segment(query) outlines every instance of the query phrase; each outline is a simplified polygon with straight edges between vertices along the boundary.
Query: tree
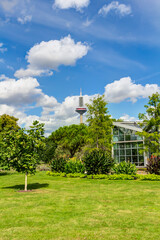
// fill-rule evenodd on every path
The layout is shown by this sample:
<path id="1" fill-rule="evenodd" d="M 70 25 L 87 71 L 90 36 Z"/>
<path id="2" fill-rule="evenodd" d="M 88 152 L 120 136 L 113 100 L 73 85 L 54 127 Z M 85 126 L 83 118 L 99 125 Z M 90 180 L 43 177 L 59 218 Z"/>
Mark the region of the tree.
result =
<path id="1" fill-rule="evenodd" d="M 39 155 L 39 151 L 41 151 L 44 147 L 45 146 L 44 141 L 44 124 L 39 124 L 39 122 L 38 121 L 34 121 L 32 126 L 31 126 L 29 130 L 24 129 L 20 129 L 17 131 L 8 131 L 4 134 L 3 135 L 3 143 L 1 155 L 5 162 L 7 162 L 9 166 L 19 172 L 25 173 L 25 191 L 27 191 L 27 178 L 28 174 L 34 174 L 36 171 L 36 167 L 40 160 Z"/>
<path id="2" fill-rule="evenodd" d="M 88 108 L 87 117 L 87 121 L 89 124 L 88 130 L 89 132 L 89 136 L 88 141 L 92 148 L 96 148 L 95 147 L 98 149 L 100 148 L 102 149 L 111 151 L 112 146 L 111 141 L 112 143 L 112 121 L 111 117 L 108 113 L 108 108 L 106 107 L 107 103 L 104 98 L 104 95 L 101 96 L 99 95 L 93 99 L 90 104 L 86 104 L 86 105 Z"/>
<path id="3" fill-rule="evenodd" d="M 5 114 L 4 114 L 0 116 L 0 133 L 6 131 L 15 130 L 16 132 L 19 128 L 20 130 L 20 128 L 17 123 L 18 120 L 19 119 L 12 116 Z"/>
<path id="4" fill-rule="evenodd" d="M 141 133 L 137 133 L 141 136 L 144 137 L 144 151 L 147 152 L 149 151 L 152 155 L 153 154 L 157 156 L 160 155 L 160 94 L 158 93 L 156 93 L 149 97 L 149 100 L 148 105 L 143 106 L 146 108 L 146 113 L 141 114 L 140 112 L 139 117 L 139 119 L 142 120 L 142 124 L 141 122 L 140 125 L 143 129 L 143 132 Z"/>
<path id="5" fill-rule="evenodd" d="M 58 149 L 65 154 L 65 153 L 70 156 L 67 156 L 72 158 L 75 154 L 76 152 L 80 151 L 85 144 L 86 144 L 86 140 L 88 132 L 87 130 L 87 126 L 83 124 L 77 125 L 73 124 L 73 125 L 61 127 L 57 130 L 50 135 L 52 136 L 49 136 L 49 140 L 56 144 L 56 148 Z"/>
<path id="6" fill-rule="evenodd" d="M 2 135 L 9 131 L 18 131 L 19 128 L 20 130 L 20 128 L 17 123 L 18 120 L 19 119 L 12 116 L 5 114 L 4 114 L 0 116 L 0 146 L 1 146 L 3 142 L 3 138 Z M 5 163 L 2 157 L 0 157 L 0 166 L 3 168 L 7 168 L 6 163 L 6 161 Z M 1 153 L 2 151 L 2 149 L 0 149 Z"/>

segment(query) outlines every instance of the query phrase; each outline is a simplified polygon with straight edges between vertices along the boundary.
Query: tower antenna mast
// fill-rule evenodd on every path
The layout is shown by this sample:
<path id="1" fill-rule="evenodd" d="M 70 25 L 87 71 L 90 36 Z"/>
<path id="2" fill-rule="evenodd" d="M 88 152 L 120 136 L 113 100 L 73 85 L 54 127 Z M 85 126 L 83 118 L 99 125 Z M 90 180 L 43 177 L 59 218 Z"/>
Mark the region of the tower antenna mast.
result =
<path id="1" fill-rule="evenodd" d="M 79 103 L 79 107 L 78 108 L 77 107 L 75 111 L 80 114 L 80 124 L 84 123 L 83 122 L 83 114 L 88 110 L 84 107 L 83 102 L 82 89 L 80 89 Z"/>

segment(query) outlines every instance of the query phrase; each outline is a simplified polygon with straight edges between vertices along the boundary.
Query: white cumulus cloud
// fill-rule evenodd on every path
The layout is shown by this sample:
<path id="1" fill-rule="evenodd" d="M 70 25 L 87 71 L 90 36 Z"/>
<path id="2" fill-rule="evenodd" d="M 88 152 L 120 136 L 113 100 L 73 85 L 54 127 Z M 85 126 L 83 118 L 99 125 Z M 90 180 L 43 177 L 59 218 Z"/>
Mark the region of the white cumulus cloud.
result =
<path id="1" fill-rule="evenodd" d="M 54 5 L 53 3 L 53 8 L 67 9 L 71 8 L 75 8 L 77 10 L 81 10 L 83 8 L 88 6 L 90 2 L 90 0 L 55 0 Z"/>
<path id="2" fill-rule="evenodd" d="M 118 103 L 123 101 L 128 100 L 134 103 L 140 98 L 146 98 L 156 92 L 160 92 L 160 87 L 156 84 L 147 84 L 144 86 L 140 84 L 135 84 L 130 77 L 124 77 L 126 78 L 122 78 L 119 80 L 115 81 L 112 83 L 106 85 L 105 90 L 105 96 L 107 100 L 108 101 L 114 103 Z"/>
<path id="3" fill-rule="evenodd" d="M 105 16 L 110 12 L 113 11 L 117 14 L 120 14 L 118 15 L 123 16 L 130 15 L 132 11 L 131 8 L 131 6 L 129 5 L 121 4 L 117 1 L 112 1 L 114 2 L 109 3 L 111 4 L 105 5 L 100 9 L 98 13 Z"/>
<path id="4" fill-rule="evenodd" d="M 75 43 L 75 42 L 71 37 L 69 34 L 68 36 L 63 38 L 59 40 L 53 40 L 46 42 L 42 41 L 41 43 L 36 45 L 31 48 L 27 54 L 26 59 L 29 64 L 27 69 L 21 69 L 15 72 L 15 76 L 18 77 L 39 76 L 43 74 L 45 74 L 52 75 L 51 70 L 57 70 L 60 65 L 71 66 L 75 65 L 77 60 L 82 58 L 83 57 L 88 53 L 89 47 L 87 44 L 79 42 Z"/>
<path id="5" fill-rule="evenodd" d="M 2 75 L 0 79 L 1 79 L 0 84 L 0 104 L 6 104 L 6 103 L 10 105 L 19 105 L 31 103 L 35 100 L 35 97 L 41 95 L 42 93 L 41 89 L 37 88 L 39 87 L 39 85 L 38 81 L 34 78 L 28 78 L 24 79 L 22 78 L 17 80 L 8 78 L 3 75 Z"/>
<path id="6" fill-rule="evenodd" d="M 124 121 L 136 121 L 139 120 L 134 117 L 127 115 L 129 114 L 125 114 L 119 118 Z"/>

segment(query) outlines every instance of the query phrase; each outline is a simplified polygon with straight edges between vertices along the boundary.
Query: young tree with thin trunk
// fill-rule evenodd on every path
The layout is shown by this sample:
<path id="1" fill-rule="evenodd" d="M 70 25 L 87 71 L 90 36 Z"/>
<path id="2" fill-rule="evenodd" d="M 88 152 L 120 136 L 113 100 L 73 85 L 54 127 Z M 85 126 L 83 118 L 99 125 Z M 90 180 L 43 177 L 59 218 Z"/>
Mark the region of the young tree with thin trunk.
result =
<path id="1" fill-rule="evenodd" d="M 36 167 L 40 160 L 39 154 L 45 146 L 44 139 L 44 124 L 39 124 L 39 122 L 38 121 L 34 121 L 32 126 L 31 126 L 29 130 L 23 129 L 21 129 L 17 131 L 9 131 L 4 134 L 3 135 L 3 141 L 1 155 L 5 162 L 7 162 L 9 166 L 19 172 L 25 173 L 25 186 L 24 190 L 27 191 L 27 178 L 28 174 L 34 174 L 36 171 Z"/>
<path id="2" fill-rule="evenodd" d="M 93 99 L 90 104 L 86 104 L 87 108 L 88 108 L 87 115 L 87 121 L 89 125 L 88 128 L 89 135 L 88 136 L 88 141 L 92 149 L 93 148 L 102 149 L 107 150 L 111 152 L 112 144 L 112 127 L 113 125 L 111 117 L 109 114 L 107 106 L 107 103 L 104 98 L 104 95 L 99 95 Z"/>

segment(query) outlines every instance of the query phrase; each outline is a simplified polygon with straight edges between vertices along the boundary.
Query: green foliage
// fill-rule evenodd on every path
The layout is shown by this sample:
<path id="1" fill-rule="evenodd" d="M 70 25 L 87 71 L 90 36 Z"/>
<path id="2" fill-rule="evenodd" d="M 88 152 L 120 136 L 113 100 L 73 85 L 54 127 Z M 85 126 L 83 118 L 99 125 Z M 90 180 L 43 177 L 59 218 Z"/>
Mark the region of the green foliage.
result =
<path id="1" fill-rule="evenodd" d="M 104 96 L 101 96 L 99 95 L 91 101 L 91 104 L 86 104 L 87 108 L 88 108 L 87 115 L 87 121 L 89 124 L 88 130 L 89 132 L 88 139 L 89 145 L 90 143 L 91 148 L 99 148 L 109 150 L 111 151 L 112 146 L 111 141 L 112 143 L 112 122 L 111 117 L 108 113 L 108 108 L 106 107 L 107 103 L 104 99 Z"/>
<path id="2" fill-rule="evenodd" d="M 133 176 L 125 174 L 120 174 L 108 175 L 100 174 L 98 175 L 87 175 L 87 178 L 90 179 L 99 179 L 114 180 L 133 180 L 138 179 L 134 176 Z"/>
<path id="3" fill-rule="evenodd" d="M 45 141 L 45 149 L 41 152 L 40 153 L 41 160 L 45 163 L 51 163 L 53 159 L 55 156 L 56 147 L 57 147 L 55 143 L 51 140 L 48 138 L 46 138 Z"/>
<path id="4" fill-rule="evenodd" d="M 118 174 L 109 175 L 103 174 L 93 175 L 89 175 L 78 173 L 73 173 L 68 174 L 64 173 L 56 173 L 48 171 L 46 174 L 50 176 L 56 177 L 58 176 L 62 177 L 75 178 L 79 178 L 96 179 L 94 180 L 98 179 L 115 180 L 132 180 L 149 181 L 160 181 L 160 175 L 151 174 L 143 175 L 136 175 Z"/>
<path id="5" fill-rule="evenodd" d="M 17 123 L 18 119 L 12 116 L 6 115 L 8 114 L 4 114 L 0 116 L 0 133 L 3 132 L 14 130 L 17 131 L 19 128 L 20 130 L 20 128 Z"/>
<path id="6" fill-rule="evenodd" d="M 7 165 L 19 172 L 28 173 L 26 174 L 31 173 L 31 174 L 35 173 L 36 169 L 36 167 L 40 159 L 39 158 L 39 151 L 43 149 L 45 145 L 43 141 L 44 141 L 44 136 L 43 138 L 44 130 L 44 124 L 39 124 L 38 121 L 35 121 L 29 130 L 21 129 L 17 131 L 8 131 L 4 133 L 3 132 L 2 138 L 3 136 L 3 142 L 1 145 L 1 154 L 0 152 L 1 157 Z"/>
<path id="7" fill-rule="evenodd" d="M 5 166 L 1 165 L 0 166 L 0 171 L 6 171 L 10 170 L 9 166 L 3 165 Z"/>
<path id="8" fill-rule="evenodd" d="M 82 147 L 86 144 L 86 140 L 88 132 L 88 128 L 87 126 L 83 124 L 77 125 L 73 124 L 73 125 L 61 127 L 59 129 L 52 133 L 50 137 L 49 138 L 50 141 L 54 142 L 55 145 L 61 149 L 61 152 L 67 153 L 67 157 L 71 157 L 72 158 L 75 154 L 77 152 L 81 151 Z M 57 153 L 59 152 L 58 150 Z"/>
<path id="9" fill-rule="evenodd" d="M 5 167 L 5 165 L 8 169 L 9 167 L 8 168 L 7 164 L 2 157 L 2 153 L 3 149 L 2 151 L 3 141 L 3 136 L 9 131 L 18 131 L 20 128 L 17 123 L 18 119 L 12 116 L 6 115 L 8 114 L 4 114 L 0 116 L 0 165 L 1 167 Z"/>
<path id="10" fill-rule="evenodd" d="M 84 165 L 87 173 L 88 175 L 93 174 L 105 174 L 109 173 L 114 164 L 114 161 L 111 156 L 110 152 L 105 151 L 101 149 L 93 149 L 93 150 L 86 152 L 83 158 Z"/>
<path id="11" fill-rule="evenodd" d="M 61 157 L 59 158 L 54 158 L 51 164 L 51 168 L 53 172 L 64 172 L 65 170 L 65 168 L 67 161 L 65 158 Z"/>
<path id="12" fill-rule="evenodd" d="M 149 172 L 151 174 L 155 174 L 160 175 L 160 157 L 158 156 L 150 156 L 152 157 L 148 160 L 147 165 L 147 172 Z"/>
<path id="13" fill-rule="evenodd" d="M 74 160 L 70 160 L 66 162 L 68 163 L 66 163 L 64 172 L 68 174 L 69 173 L 83 173 L 85 172 L 85 168 L 81 161 L 76 159 Z"/>
<path id="14" fill-rule="evenodd" d="M 142 180 L 143 181 L 160 181 L 160 175 L 150 174 L 146 174 L 148 175 L 138 175 L 138 179 Z"/>
<path id="15" fill-rule="evenodd" d="M 148 152 L 148 151 L 155 155 L 160 155 L 160 94 L 158 93 L 156 93 L 149 97 L 149 100 L 148 105 L 145 105 L 146 110 L 146 114 L 139 114 L 139 119 L 143 120 L 143 122 L 139 125 L 143 128 L 143 132 L 141 133 L 139 133 L 139 135 L 144 137 L 144 147 L 145 145 L 144 151 Z"/>
<path id="16" fill-rule="evenodd" d="M 123 161 L 121 162 L 118 164 L 117 164 L 113 167 L 113 171 L 117 174 L 122 174 L 135 175 L 137 171 L 136 165 L 129 162 Z"/>

